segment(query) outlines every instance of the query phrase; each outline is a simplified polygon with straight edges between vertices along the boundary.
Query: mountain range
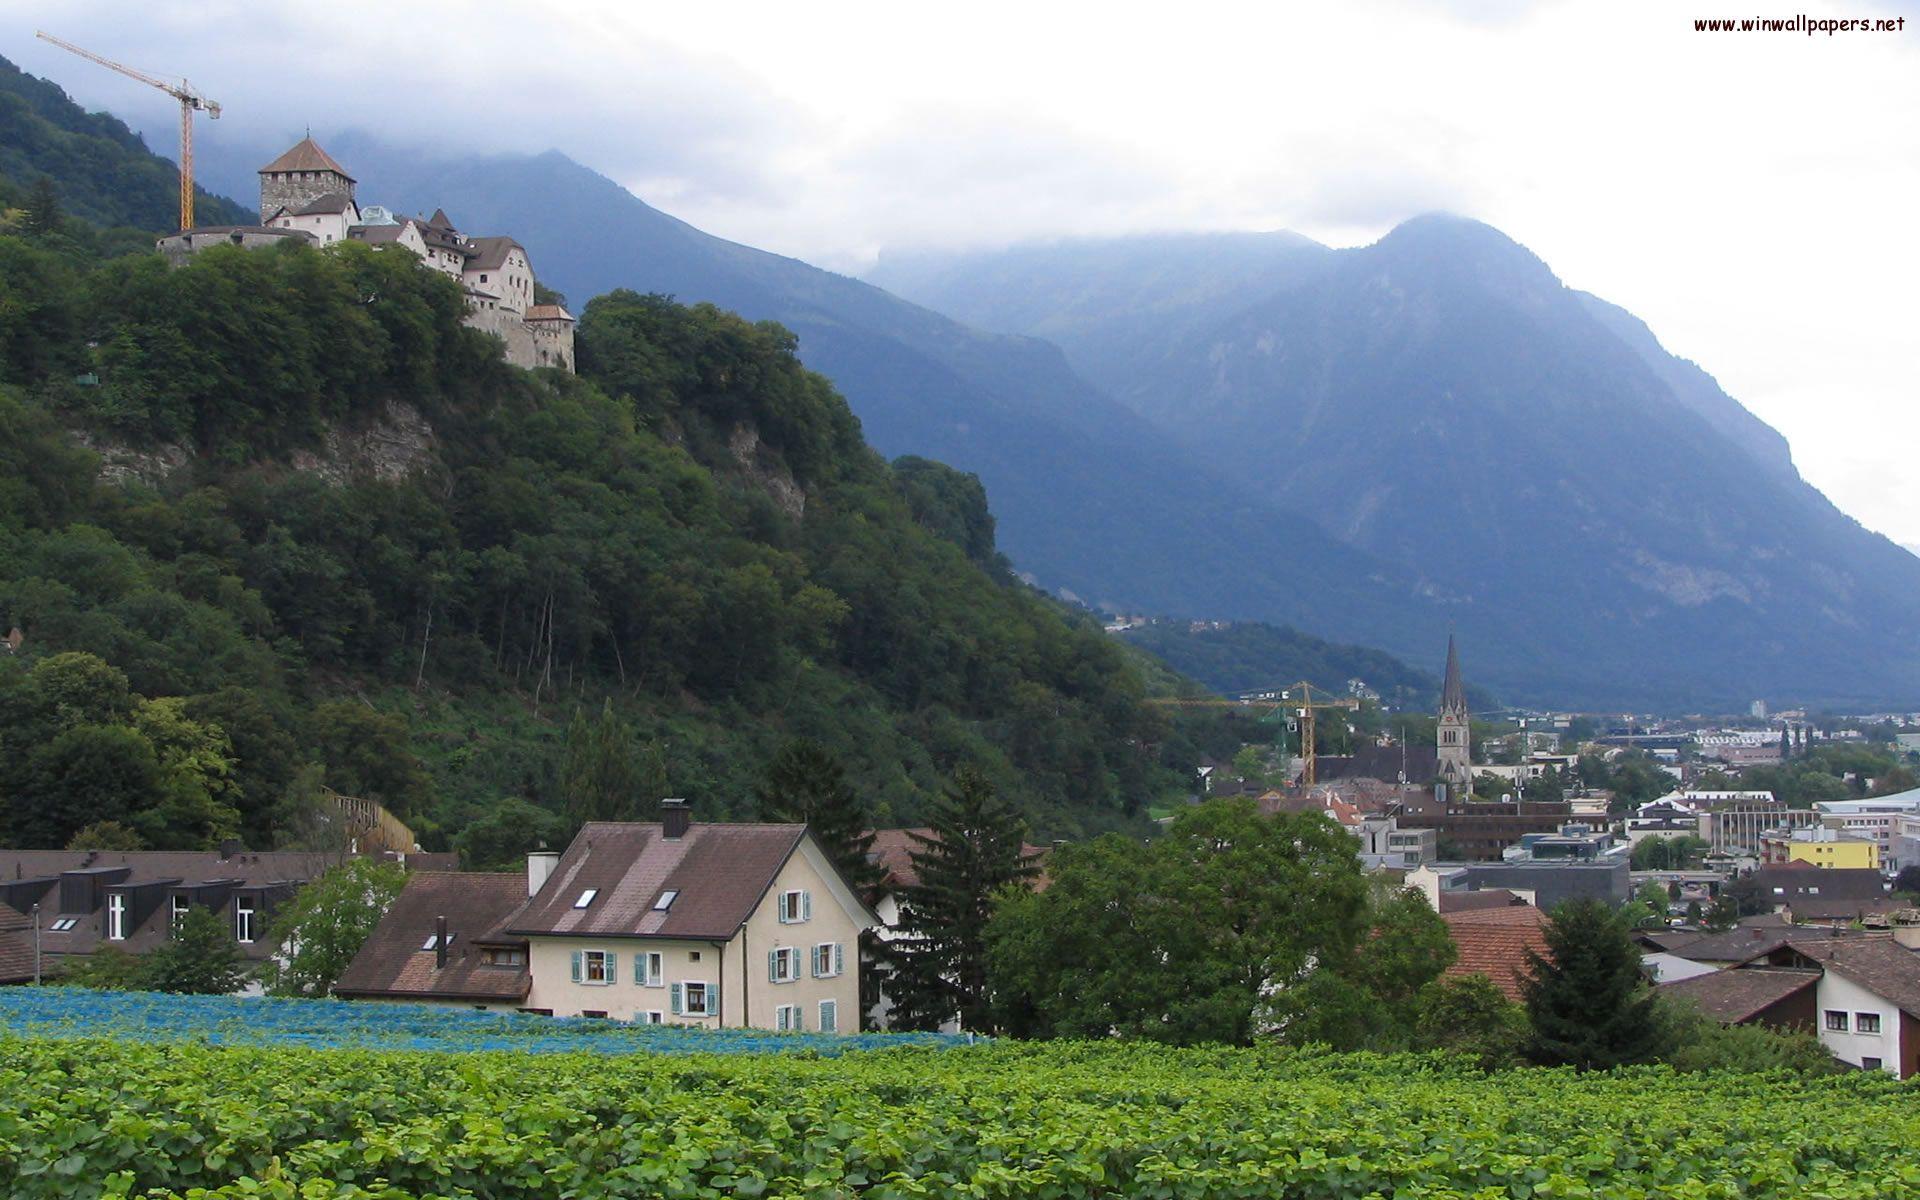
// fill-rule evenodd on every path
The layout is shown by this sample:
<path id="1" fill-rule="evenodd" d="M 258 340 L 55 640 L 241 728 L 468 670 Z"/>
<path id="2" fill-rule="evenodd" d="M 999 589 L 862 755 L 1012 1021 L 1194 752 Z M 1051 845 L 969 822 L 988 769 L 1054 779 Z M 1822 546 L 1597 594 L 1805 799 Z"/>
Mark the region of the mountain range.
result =
<path id="1" fill-rule="evenodd" d="M 886 256 L 866 283 L 697 231 L 562 155 L 435 160 L 359 135 L 327 139 L 360 179 L 362 198 L 407 211 L 444 207 L 473 233 L 510 231 L 528 247 L 543 279 L 577 300 L 620 286 L 718 304 L 793 329 L 804 361 L 835 380 L 881 451 L 934 457 L 982 477 L 1009 557 L 1038 584 L 1107 609 L 1283 623 L 1427 662 L 1449 628 L 1461 634 L 1477 681 L 1514 700 L 1571 706 L 1741 707 L 1752 697 L 1857 705 L 1901 702 L 1920 688 L 1920 559 L 1854 523 L 1797 475 L 1784 440 L 1624 310 L 1565 286 L 1534 254 L 1484 224 L 1440 214 L 1411 220 L 1371 246 L 1339 251 L 1287 232 L 1104 239 L 939 256 Z M 234 154 L 222 181 L 244 196 L 252 159 Z"/>

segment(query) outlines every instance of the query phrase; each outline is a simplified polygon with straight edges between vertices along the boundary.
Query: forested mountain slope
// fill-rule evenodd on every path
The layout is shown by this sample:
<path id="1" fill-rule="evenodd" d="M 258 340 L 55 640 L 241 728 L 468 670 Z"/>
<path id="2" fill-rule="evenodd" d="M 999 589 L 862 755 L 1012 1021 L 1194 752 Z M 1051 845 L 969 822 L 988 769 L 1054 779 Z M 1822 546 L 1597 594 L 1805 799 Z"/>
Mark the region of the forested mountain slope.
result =
<path id="1" fill-rule="evenodd" d="M 544 281 L 579 302 L 616 286 L 670 294 L 685 302 L 709 301 L 755 319 L 775 319 L 797 334 L 802 361 L 831 378 L 858 415 L 870 441 L 884 453 L 924 455 L 979 475 L 993 499 L 1003 550 L 1040 585 L 1126 611 L 1171 611 L 1247 617 L 1280 613 L 1302 626 L 1361 641 L 1387 636 L 1426 646 L 1443 637 L 1444 618 L 1411 578 L 1327 536 L 1308 520 L 1274 515 L 1262 475 L 1235 477 L 1190 454 L 1074 372 L 1054 345 L 1036 339 L 984 333 L 851 278 L 707 234 L 645 204 L 612 181 L 560 155 L 451 159 L 424 156 L 351 134 L 326 137 L 328 149 L 356 172 L 362 194 L 407 211 L 445 208 L 465 231 L 510 231 L 527 246 Z M 225 177 L 240 187 L 263 150 L 237 161 L 229 149 Z"/>
<path id="2" fill-rule="evenodd" d="M 129 227 L 147 232 L 172 232 L 178 225 L 179 187 L 176 165 L 148 152 L 141 138 L 112 115 L 82 112 L 57 85 L 22 72 L 5 58 L 0 58 L 0 186 L 8 182 L 22 195 L 42 178 L 53 180 L 58 201 L 65 212 L 104 227 Z M 196 196 L 196 220 L 204 224 L 240 224 L 258 220 L 246 207 L 199 189 Z"/>
<path id="3" fill-rule="evenodd" d="M 1098 628 L 1016 583 L 998 560 L 978 483 L 925 460 L 889 468 L 828 382 L 798 365 L 791 333 L 716 310 L 616 292 L 584 307 L 578 377 L 505 367 L 492 340 L 462 327 L 459 287 L 408 257 L 356 246 L 209 251 L 174 270 L 153 254 L 96 263 L 60 239 L 0 237 L 0 290 L 23 301 L 0 313 L 0 628 L 23 631 L 21 651 L 0 656 L 0 780 L 12 839 L 54 845 L 90 819 L 121 819 L 158 844 L 196 844 L 235 832 L 262 846 L 295 831 L 320 785 L 381 800 L 438 844 L 451 840 L 482 857 L 591 816 L 640 816 L 659 795 L 688 795 L 705 815 L 745 813 L 761 764 L 787 736 L 815 737 L 841 756 L 881 822 L 912 822 L 958 764 L 979 764 L 1049 834 L 1121 826 L 1186 778 L 1191 756 L 1142 697 L 1141 675 Z M 611 769 L 593 746 L 607 736 L 627 748 Z"/>

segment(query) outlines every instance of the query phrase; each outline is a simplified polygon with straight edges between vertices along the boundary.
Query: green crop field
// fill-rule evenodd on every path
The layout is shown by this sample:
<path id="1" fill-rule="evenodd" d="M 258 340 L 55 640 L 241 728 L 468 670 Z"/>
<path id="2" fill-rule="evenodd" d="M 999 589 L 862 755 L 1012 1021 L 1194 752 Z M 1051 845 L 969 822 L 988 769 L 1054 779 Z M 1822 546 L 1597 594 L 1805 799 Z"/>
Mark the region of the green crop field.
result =
<path id="1" fill-rule="evenodd" d="M 1816 1078 L 1675 1074 L 1661 1067 L 1607 1075 L 1537 1070 L 1484 1075 L 1445 1059 L 1166 1049 L 1141 1045 L 1009 1044 L 864 1050 L 840 1056 L 391 1051 L 16 1038 L 0 1042 L 0 1191 L 12 1197 L 268 1197 L 297 1200 L 427 1197 L 1178 1197 L 1332 1197 L 1891 1198 L 1920 1196 L 1920 1092 L 1878 1073 Z"/>

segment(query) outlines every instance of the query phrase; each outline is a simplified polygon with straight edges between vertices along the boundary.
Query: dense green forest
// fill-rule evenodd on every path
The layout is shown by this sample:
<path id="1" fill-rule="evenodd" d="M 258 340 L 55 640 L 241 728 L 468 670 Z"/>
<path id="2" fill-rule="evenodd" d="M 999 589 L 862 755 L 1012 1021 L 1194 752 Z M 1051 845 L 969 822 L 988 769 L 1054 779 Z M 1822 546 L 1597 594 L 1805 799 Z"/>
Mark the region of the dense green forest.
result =
<path id="1" fill-rule="evenodd" d="M 69 214 L 109 230 L 135 232 L 150 245 L 151 233 L 177 228 L 179 189 L 175 164 L 148 152 L 142 138 L 111 114 L 83 112 L 55 83 L 26 74 L 4 58 L 0 58 L 0 174 L 23 193 L 44 177 L 57 185 L 61 204 Z M 253 223 L 258 216 L 234 201 L 197 190 L 196 221 L 207 225 Z M 168 103 L 156 94 L 155 104 Z"/>
<path id="2" fill-rule="evenodd" d="M 380 800 L 435 844 L 501 863 L 536 837 L 564 838 L 582 803 L 564 784 L 605 766 L 570 761 L 615 747 L 630 816 L 664 795 L 688 795 L 705 816 L 745 814 L 761 767 L 789 737 L 816 739 L 843 760 L 880 823 L 913 821 L 957 766 L 976 765 L 1045 833 L 1067 835 L 1126 825 L 1187 780 L 1200 749 L 1142 700 L 1147 673 L 1096 626 L 1015 582 L 992 545 L 992 520 L 978 481 L 923 459 L 885 464 L 828 382 L 798 365 L 792 334 L 708 307 L 619 292 L 586 304 L 579 332 L 580 377 L 506 367 L 493 340 L 463 327 L 459 287 L 407 257 L 357 246 L 210 251 L 175 269 L 151 253 L 108 258 L 85 223 L 56 215 L 0 236 L 0 630 L 20 629 L 21 649 L 0 655 L 0 778 L 14 842 L 56 846 L 99 819 L 125 824 L 150 845 L 192 845 L 235 833 L 256 847 L 303 837 L 323 788 Z"/>

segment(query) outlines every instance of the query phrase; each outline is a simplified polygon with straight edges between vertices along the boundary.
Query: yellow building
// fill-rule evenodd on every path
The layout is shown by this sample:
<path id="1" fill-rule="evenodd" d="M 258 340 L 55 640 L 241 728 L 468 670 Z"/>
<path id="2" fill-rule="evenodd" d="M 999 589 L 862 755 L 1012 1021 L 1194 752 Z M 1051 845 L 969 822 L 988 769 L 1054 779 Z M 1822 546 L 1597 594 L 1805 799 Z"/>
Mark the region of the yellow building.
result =
<path id="1" fill-rule="evenodd" d="M 1762 835 L 1762 859 L 1769 863 L 1806 863 L 1820 868 L 1880 870 L 1881 865 L 1880 848 L 1877 841 L 1824 826 Z"/>

